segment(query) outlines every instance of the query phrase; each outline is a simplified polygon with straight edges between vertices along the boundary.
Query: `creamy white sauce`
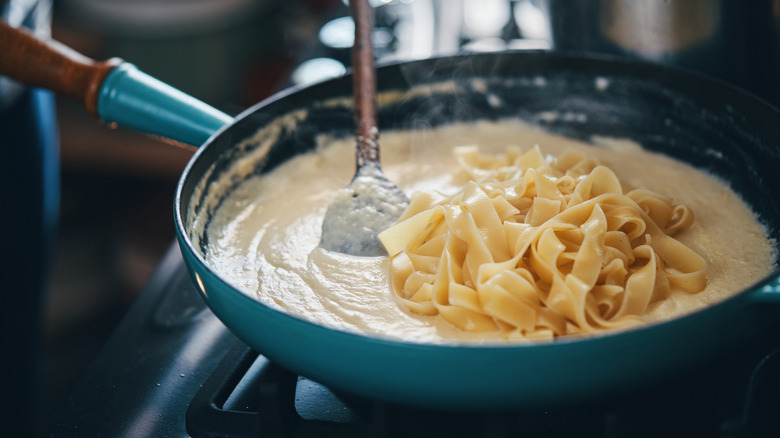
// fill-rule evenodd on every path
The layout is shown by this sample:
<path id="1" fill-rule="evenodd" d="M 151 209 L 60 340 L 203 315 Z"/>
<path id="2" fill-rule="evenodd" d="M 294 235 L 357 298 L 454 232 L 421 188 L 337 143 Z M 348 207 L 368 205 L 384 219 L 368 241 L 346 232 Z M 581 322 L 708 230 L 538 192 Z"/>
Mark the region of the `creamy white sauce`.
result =
<path id="1" fill-rule="evenodd" d="M 413 314 L 399 304 L 388 283 L 388 267 L 386 258 L 363 258 L 328 252 L 319 248 L 322 218 L 332 197 L 348 184 L 354 172 L 354 139 L 325 140 L 317 152 L 295 157 L 268 175 L 248 179 L 223 202 L 207 228 L 208 240 L 205 256 L 207 263 L 238 288 L 269 306 L 329 327 L 377 336 L 424 343 L 497 342 L 483 334 L 463 332 L 437 318 Z M 517 145 L 525 150 L 537 144 L 545 154 L 557 155 L 567 148 L 579 149 L 611 167 L 625 185 L 646 188 L 669 196 L 691 208 L 696 216 L 695 224 L 675 237 L 705 257 L 708 265 L 708 283 L 705 290 L 697 294 L 677 293 L 655 305 L 645 317 L 647 321 L 664 320 L 678 316 L 727 298 L 769 274 L 774 264 L 774 249 L 763 228 L 743 201 L 721 181 L 665 156 L 649 152 L 631 142 L 600 138 L 593 140 L 598 146 L 550 134 L 515 121 L 458 124 L 424 131 L 383 133 L 381 138 L 384 173 L 408 194 L 418 190 L 436 190 L 446 193 L 453 193 L 466 181 L 452 154 L 452 147 L 476 144 L 485 152 L 501 152 L 509 145 Z"/>

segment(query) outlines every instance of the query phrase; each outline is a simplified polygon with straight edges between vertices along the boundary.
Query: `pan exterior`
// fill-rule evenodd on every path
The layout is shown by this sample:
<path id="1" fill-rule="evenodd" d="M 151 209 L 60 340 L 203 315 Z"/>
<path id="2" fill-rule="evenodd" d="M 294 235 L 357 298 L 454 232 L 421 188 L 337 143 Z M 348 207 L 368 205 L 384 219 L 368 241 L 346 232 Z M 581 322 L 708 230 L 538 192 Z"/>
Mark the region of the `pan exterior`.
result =
<path id="1" fill-rule="evenodd" d="M 724 353 L 737 343 L 747 339 L 780 315 L 776 291 L 777 271 L 753 287 L 715 305 L 683 317 L 624 332 L 522 345 L 492 346 L 429 345 L 380 339 L 328 329 L 272 309 L 229 285 L 205 264 L 187 216 L 192 208 L 204 208 L 197 188 L 247 150 L 237 150 L 234 145 L 275 120 L 305 107 L 308 114 L 259 160 L 257 172 L 266 172 L 289 157 L 313 148 L 313 136 L 323 130 L 350 130 L 350 108 L 316 103 L 350 96 L 349 78 L 341 78 L 304 89 L 289 91 L 245 111 L 234 124 L 212 137 L 190 162 L 180 181 L 174 211 L 179 242 L 189 272 L 209 307 L 243 341 L 282 366 L 337 390 L 399 403 L 456 410 L 510 409 L 590 402 L 643 388 Z M 699 75 L 648 64 L 528 52 L 461 56 L 389 65 L 378 70 L 379 91 L 402 90 L 406 97 L 380 107 L 379 122 L 382 127 L 412 128 L 462 120 L 519 117 L 555 132 L 586 139 L 596 135 L 628 138 L 704 169 L 730 182 L 766 224 L 771 238 L 780 241 L 780 208 L 773 188 L 780 187 L 780 112 L 742 91 Z M 585 115 L 568 119 L 542 120 L 536 116 L 546 111 Z M 447 91 L 426 84 L 456 84 Z M 492 104 L 489 95 L 500 97 L 501 105 Z M 406 93 L 414 84 L 417 94 Z"/>

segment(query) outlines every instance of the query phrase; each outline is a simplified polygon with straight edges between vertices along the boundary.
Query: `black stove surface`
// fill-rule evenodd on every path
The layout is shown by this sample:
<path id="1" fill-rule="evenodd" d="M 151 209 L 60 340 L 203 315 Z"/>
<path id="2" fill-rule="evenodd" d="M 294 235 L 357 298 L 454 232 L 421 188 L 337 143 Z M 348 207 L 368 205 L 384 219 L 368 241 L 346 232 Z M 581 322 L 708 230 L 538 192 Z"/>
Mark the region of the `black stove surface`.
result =
<path id="1" fill-rule="evenodd" d="M 441 412 L 403 406 L 337 393 L 277 366 L 238 340 L 207 308 L 188 278 L 178 247 L 173 246 L 98 358 L 90 367 L 48 429 L 47 436 L 259 437 L 517 437 L 646 437 L 669 436 L 700 437 L 779 437 L 780 429 L 780 320 L 752 342 L 741 346 L 724 357 L 715 358 L 705 366 L 673 378 L 662 385 L 621 399 L 584 405 L 498 413 Z"/>

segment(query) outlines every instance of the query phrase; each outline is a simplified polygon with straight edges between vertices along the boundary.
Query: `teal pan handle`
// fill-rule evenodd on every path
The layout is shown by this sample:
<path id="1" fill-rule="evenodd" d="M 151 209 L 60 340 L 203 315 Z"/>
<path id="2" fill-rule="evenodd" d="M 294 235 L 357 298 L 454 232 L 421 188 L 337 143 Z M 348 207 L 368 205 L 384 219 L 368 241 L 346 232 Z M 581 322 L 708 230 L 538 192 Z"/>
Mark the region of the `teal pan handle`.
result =
<path id="1" fill-rule="evenodd" d="M 142 72 L 132 64 L 125 62 L 114 68 L 106 77 L 97 95 L 97 114 L 103 121 L 147 133 L 174 140 L 191 145 L 200 146 L 213 134 L 222 127 L 232 122 L 232 117 Z"/>
<path id="2" fill-rule="evenodd" d="M 215 132 L 233 120 L 230 116 L 140 71 L 133 65 L 114 58 L 99 63 L 53 40 L 41 39 L 26 30 L 15 28 L 0 20 L 0 73 L 24 84 L 45 88 L 74 98 L 82 102 L 88 111 L 106 122 L 192 145 L 200 146 Z"/>

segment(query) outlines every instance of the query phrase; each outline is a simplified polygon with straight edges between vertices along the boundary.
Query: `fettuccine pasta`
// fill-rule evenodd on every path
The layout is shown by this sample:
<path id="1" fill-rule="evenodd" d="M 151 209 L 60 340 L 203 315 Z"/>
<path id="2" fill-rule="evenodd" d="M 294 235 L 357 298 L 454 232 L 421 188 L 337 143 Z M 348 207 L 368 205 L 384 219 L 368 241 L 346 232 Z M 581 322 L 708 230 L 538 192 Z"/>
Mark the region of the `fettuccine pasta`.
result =
<path id="1" fill-rule="evenodd" d="M 523 153 L 519 148 L 508 148 L 505 153 L 495 156 L 482 155 L 476 146 L 456 148 L 456 157 L 471 179 L 463 189 L 451 197 L 424 192 L 413 195 L 410 205 L 398 222 L 379 236 L 391 256 L 390 278 L 393 291 L 413 313 L 438 316 L 462 330 L 472 332 L 494 332 L 507 339 L 544 339 L 638 325 L 651 304 L 668 296 L 673 289 L 695 294 L 706 287 L 706 260 L 673 236 L 693 224 L 693 212 L 665 196 L 645 189 L 625 189 L 613 171 L 579 152 L 568 151 L 555 158 L 545 156 L 537 146 Z"/>

